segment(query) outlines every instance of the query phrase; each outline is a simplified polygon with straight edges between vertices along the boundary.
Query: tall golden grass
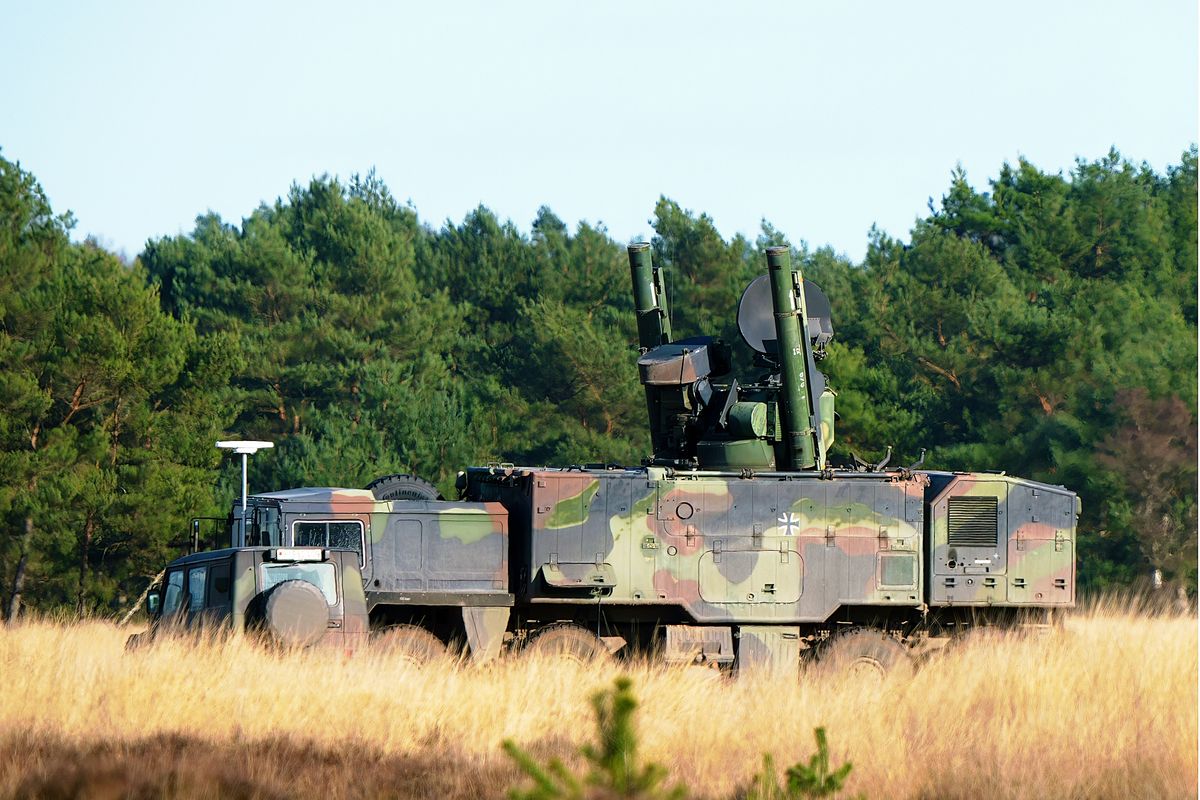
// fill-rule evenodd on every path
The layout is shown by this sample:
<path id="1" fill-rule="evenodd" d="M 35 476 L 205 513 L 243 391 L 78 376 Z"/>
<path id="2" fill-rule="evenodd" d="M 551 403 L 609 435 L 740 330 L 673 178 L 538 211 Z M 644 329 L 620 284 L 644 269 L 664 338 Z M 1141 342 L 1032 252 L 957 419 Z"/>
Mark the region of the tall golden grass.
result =
<path id="1" fill-rule="evenodd" d="M 57 772 L 74 770 L 68 794 L 90 784 L 80 765 L 103 744 L 110 783 L 113 765 L 132 755 L 153 766 L 156 750 L 175 753 L 162 769 L 176 771 L 194 749 L 197 761 L 248 776 L 236 794 L 274 796 L 302 774 L 306 790 L 332 797 L 419 793 L 414 786 L 437 786 L 431 795 L 504 796 L 507 783 L 519 778 L 500 749 L 507 737 L 541 754 L 571 757 L 578 745 L 595 735 L 588 698 L 621 671 L 634 679 L 642 755 L 664 764 L 699 797 L 729 797 L 748 783 L 767 752 L 781 765 L 809 757 L 814 726 L 826 727 L 834 763 L 854 762 L 846 792 L 876 798 L 1058 798 L 1195 797 L 1197 784 L 1197 625 L 1195 616 L 1139 613 L 1110 605 L 1075 614 L 1049 636 L 976 633 L 906 677 L 876 685 L 813 673 L 797 683 L 778 679 L 726 680 L 703 669 L 670 669 L 645 664 L 579 665 L 514 658 L 483 666 L 452 664 L 415 668 L 369 654 L 345 658 L 330 653 L 280 654 L 238 638 L 212 644 L 175 639 L 129 655 L 122 650 L 127 630 L 101 621 L 72 624 L 34 622 L 0 629 L 0 797 L 49 791 Z M 194 774 L 185 781 L 165 779 L 146 791 L 201 796 L 221 793 Z M 378 781 L 401 763 L 411 782 L 389 787 Z M 353 779 L 355 773 L 376 775 L 375 782 Z M 118 779 L 115 797 L 131 793 Z"/>

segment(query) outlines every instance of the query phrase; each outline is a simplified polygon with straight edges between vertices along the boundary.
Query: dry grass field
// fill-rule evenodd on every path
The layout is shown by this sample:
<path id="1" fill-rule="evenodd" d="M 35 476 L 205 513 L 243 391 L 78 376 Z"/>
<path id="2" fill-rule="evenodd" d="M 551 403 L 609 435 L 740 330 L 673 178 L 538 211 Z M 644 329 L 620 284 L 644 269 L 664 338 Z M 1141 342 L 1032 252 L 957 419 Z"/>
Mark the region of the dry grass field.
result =
<path id="1" fill-rule="evenodd" d="M 1177 798 L 1197 796 L 1197 622 L 1193 616 L 1139 614 L 1108 605 L 1074 615 L 1051 636 L 977 634 L 927 663 L 911 677 L 872 686 L 808 674 L 800 683 L 769 679 L 732 681 L 700 669 L 674 670 L 635 664 L 580 666 L 512 659 L 484 667 L 450 664 L 419 669 L 367 655 L 275 654 L 237 638 L 216 645 L 174 640 L 132 655 L 122 652 L 128 630 L 100 622 L 68 624 L 32 622 L 0 630 L 0 797 L 501 797 L 522 778 L 501 750 L 501 740 L 512 737 L 540 757 L 559 755 L 573 763 L 577 745 L 595 735 L 588 698 L 623 672 L 634 680 L 643 757 L 661 762 L 698 797 L 729 798 L 746 786 L 768 752 L 782 765 L 809 758 L 815 726 L 826 727 L 834 763 L 854 762 L 846 794 L 878 798 Z"/>

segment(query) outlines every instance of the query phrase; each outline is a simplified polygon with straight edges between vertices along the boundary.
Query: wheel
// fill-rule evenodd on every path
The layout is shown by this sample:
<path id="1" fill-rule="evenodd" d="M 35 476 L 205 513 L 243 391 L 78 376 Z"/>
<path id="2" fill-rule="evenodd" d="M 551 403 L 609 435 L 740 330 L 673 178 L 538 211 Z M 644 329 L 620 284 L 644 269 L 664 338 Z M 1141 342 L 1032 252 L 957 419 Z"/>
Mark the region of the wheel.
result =
<path id="1" fill-rule="evenodd" d="M 434 485 L 419 477 L 409 474 L 394 474 L 378 478 L 370 482 L 366 488 L 372 491 L 376 500 L 384 501 L 391 500 L 445 500 Z"/>
<path id="2" fill-rule="evenodd" d="M 408 624 L 398 624 L 371 631 L 370 642 L 370 649 L 387 657 L 406 661 L 415 666 L 422 666 L 447 656 L 446 646 L 435 635 L 420 626 Z"/>
<path id="3" fill-rule="evenodd" d="M 879 630 L 868 628 L 858 628 L 834 637 L 819 653 L 818 664 L 821 672 L 827 675 L 842 675 L 857 678 L 866 678 L 881 680 L 887 675 L 904 676 L 912 673 L 912 658 L 906 647 L 894 638 Z"/>
<path id="4" fill-rule="evenodd" d="M 593 633 L 576 624 L 562 623 L 545 627 L 533 635 L 523 648 L 523 652 L 535 657 L 557 658 L 582 664 L 586 664 L 596 660 L 606 660 L 611 656 L 602 641 Z"/>
<path id="5" fill-rule="evenodd" d="M 287 580 L 278 584 L 267 593 L 262 604 L 262 628 L 278 643 L 288 647 L 307 647 L 315 644 L 323 638 L 327 629 L 329 617 L 328 605 L 322 591 L 312 584 L 301 580 Z"/>

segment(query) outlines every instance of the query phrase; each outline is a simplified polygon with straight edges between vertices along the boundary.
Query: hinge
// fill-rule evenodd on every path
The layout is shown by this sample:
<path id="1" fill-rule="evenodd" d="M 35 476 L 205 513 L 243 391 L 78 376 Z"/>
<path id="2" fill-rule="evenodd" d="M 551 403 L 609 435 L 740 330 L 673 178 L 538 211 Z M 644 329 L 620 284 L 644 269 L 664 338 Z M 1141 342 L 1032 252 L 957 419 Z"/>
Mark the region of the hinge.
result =
<path id="1" fill-rule="evenodd" d="M 825 534 L 825 540 L 826 546 L 834 546 L 835 542 L 834 537 L 834 526 L 827 524 Z"/>
<path id="2" fill-rule="evenodd" d="M 713 540 L 713 556 L 714 564 L 718 564 L 721 563 L 722 540 Z"/>

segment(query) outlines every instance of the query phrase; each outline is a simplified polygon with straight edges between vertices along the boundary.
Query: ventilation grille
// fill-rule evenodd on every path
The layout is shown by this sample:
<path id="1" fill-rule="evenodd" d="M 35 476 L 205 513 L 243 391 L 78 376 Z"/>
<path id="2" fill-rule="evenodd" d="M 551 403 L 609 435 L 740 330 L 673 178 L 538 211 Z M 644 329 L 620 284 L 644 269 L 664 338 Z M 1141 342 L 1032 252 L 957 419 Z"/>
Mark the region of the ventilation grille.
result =
<path id="1" fill-rule="evenodd" d="M 995 548 L 998 543 L 998 502 L 996 497 L 950 497 L 948 503 L 949 547 L 984 547 Z"/>

